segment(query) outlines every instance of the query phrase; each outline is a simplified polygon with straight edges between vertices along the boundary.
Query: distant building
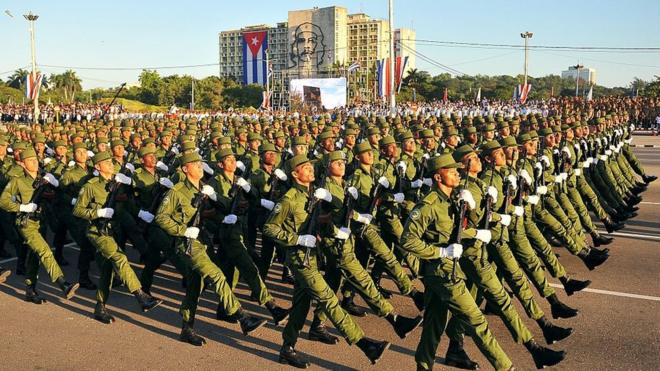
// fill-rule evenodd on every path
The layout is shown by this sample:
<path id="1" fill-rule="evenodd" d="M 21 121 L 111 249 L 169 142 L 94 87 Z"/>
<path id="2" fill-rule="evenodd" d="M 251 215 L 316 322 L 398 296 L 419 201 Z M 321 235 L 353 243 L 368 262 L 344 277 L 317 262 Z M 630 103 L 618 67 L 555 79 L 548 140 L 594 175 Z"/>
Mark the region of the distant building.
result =
<path id="1" fill-rule="evenodd" d="M 596 85 L 596 70 L 592 68 L 583 67 L 579 69 L 579 77 L 580 83 L 587 83 L 590 85 Z M 564 79 L 569 79 L 576 80 L 578 75 L 578 69 L 573 66 L 569 66 L 568 70 L 562 71 L 561 77 Z"/>

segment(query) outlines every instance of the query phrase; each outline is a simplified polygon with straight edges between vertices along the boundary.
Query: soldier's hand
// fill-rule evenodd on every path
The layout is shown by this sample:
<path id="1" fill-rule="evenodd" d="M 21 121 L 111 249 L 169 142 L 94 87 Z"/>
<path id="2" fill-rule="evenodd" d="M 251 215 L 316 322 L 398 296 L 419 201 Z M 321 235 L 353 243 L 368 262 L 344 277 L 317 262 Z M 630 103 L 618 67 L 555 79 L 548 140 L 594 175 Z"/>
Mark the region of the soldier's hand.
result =
<path id="1" fill-rule="evenodd" d="M 537 195 L 530 195 L 527 200 L 529 204 L 536 205 L 540 201 L 540 197 Z"/>
<path id="2" fill-rule="evenodd" d="M 486 229 L 478 229 L 475 238 L 485 243 L 489 243 L 492 237 L 492 234 L 490 230 Z"/>
<path id="3" fill-rule="evenodd" d="M 541 160 L 545 165 L 545 167 L 549 167 L 550 165 L 550 160 L 548 156 L 544 155 L 541 156 Z"/>
<path id="4" fill-rule="evenodd" d="M 414 189 L 419 189 L 424 184 L 422 180 L 420 179 L 418 179 L 411 182 L 411 188 Z"/>
<path id="5" fill-rule="evenodd" d="M 578 168 L 574 169 L 574 174 L 577 176 L 581 176 L 582 174 L 582 169 Z"/>
<path id="6" fill-rule="evenodd" d="M 114 209 L 112 208 L 102 208 L 98 210 L 97 211 L 97 216 L 100 218 L 104 218 L 109 219 L 113 217 L 114 213 Z"/>
<path id="7" fill-rule="evenodd" d="M 402 193 L 396 193 L 393 195 L 395 203 L 403 203 L 405 199 L 405 195 Z"/>
<path id="8" fill-rule="evenodd" d="M 281 181 L 286 181 L 288 178 L 284 171 L 278 168 L 279 169 L 275 169 L 274 173 L 277 178 Z"/>
<path id="9" fill-rule="evenodd" d="M 407 169 L 407 164 L 403 161 L 399 161 L 396 166 L 400 174 L 405 174 Z"/>
<path id="10" fill-rule="evenodd" d="M 373 215 L 371 214 L 358 214 L 357 221 L 358 222 L 363 224 L 366 225 L 370 224 L 373 219 Z"/>
<path id="11" fill-rule="evenodd" d="M 125 165 L 126 170 L 127 169 L 133 173 L 135 172 L 135 168 L 133 164 L 127 162 Z"/>
<path id="12" fill-rule="evenodd" d="M 222 223 L 225 224 L 232 225 L 236 223 L 237 221 L 237 216 L 234 214 L 227 214 L 223 219 Z"/>
<path id="13" fill-rule="evenodd" d="M 184 233 L 184 235 L 186 238 L 195 239 L 199 236 L 200 230 L 199 228 L 195 227 L 187 227 Z"/>
<path id="14" fill-rule="evenodd" d="M 251 187 L 249 183 L 244 179 L 242 177 L 238 177 L 236 181 L 236 184 L 240 187 L 247 193 L 249 193 L 251 189 Z"/>
<path id="15" fill-rule="evenodd" d="M 271 210 L 273 209 L 275 204 L 273 201 L 266 199 L 261 198 L 260 201 L 261 206 L 269 210 Z"/>
<path id="16" fill-rule="evenodd" d="M 513 214 L 519 217 L 522 217 L 524 214 L 524 207 L 522 206 L 515 206 L 514 209 Z"/>
<path id="17" fill-rule="evenodd" d="M 558 184 L 562 183 L 563 179 L 563 178 L 560 173 L 559 175 L 556 175 L 554 179 L 554 182 Z"/>
<path id="18" fill-rule="evenodd" d="M 390 187 L 390 183 L 386 177 L 382 176 L 378 179 L 378 182 L 382 187 L 387 189 L 388 188 Z"/>
<path id="19" fill-rule="evenodd" d="M 167 172 L 169 169 L 169 167 L 161 161 L 158 161 L 156 165 L 157 168 L 165 172 Z"/>
<path id="20" fill-rule="evenodd" d="M 454 243 L 449 245 L 445 248 L 441 248 L 440 251 L 440 257 L 447 258 L 459 258 L 461 257 L 463 252 L 463 248 L 462 244 L 456 243 Z"/>
<path id="21" fill-rule="evenodd" d="M 58 187 L 59 186 L 59 182 L 52 174 L 48 173 L 43 176 L 43 178 L 44 180 L 54 187 Z"/>
<path id="22" fill-rule="evenodd" d="M 236 165 L 238 169 L 240 169 L 242 173 L 245 173 L 246 169 L 245 165 L 242 161 L 238 160 L 240 161 L 236 161 Z"/>
<path id="23" fill-rule="evenodd" d="M 49 157 L 45 157 L 43 161 L 44 165 L 47 165 L 51 163 L 53 159 Z"/>
<path id="24" fill-rule="evenodd" d="M 537 188 L 537 194 L 542 195 L 543 195 L 547 194 L 548 188 L 547 190 L 547 186 L 540 186 L 538 187 Z"/>
<path id="25" fill-rule="evenodd" d="M 67 166 L 69 167 L 73 167 L 75 165 L 75 161 L 72 160 L 68 162 Z"/>
<path id="26" fill-rule="evenodd" d="M 523 179 L 527 185 L 532 185 L 532 179 L 529 173 L 524 169 L 522 171 L 521 169 L 520 175 Z"/>
<path id="27" fill-rule="evenodd" d="M 355 187 L 349 187 L 348 190 L 348 192 L 353 199 L 356 200 L 357 200 L 359 196 L 358 191 Z"/>
<path id="28" fill-rule="evenodd" d="M 562 152 L 566 154 L 569 159 L 571 159 L 571 154 L 569 148 L 565 146 L 565 147 L 562 148 Z"/>
<path id="29" fill-rule="evenodd" d="M 312 235 L 300 235 L 297 240 L 297 245 L 305 247 L 314 247 L 316 244 L 316 237 Z"/>
<path id="30" fill-rule="evenodd" d="M 498 198 L 498 190 L 493 186 L 489 186 L 487 189 L 487 193 L 491 198 L 493 203 L 496 203 Z"/>
<path id="31" fill-rule="evenodd" d="M 562 180 L 565 181 L 566 181 L 568 177 L 568 173 L 564 172 L 560 173 L 559 176 L 561 176 Z"/>
<path id="32" fill-rule="evenodd" d="M 214 173 L 213 169 L 205 162 L 202 163 L 203 171 L 206 173 L 210 175 L 213 175 Z"/>
<path id="33" fill-rule="evenodd" d="M 213 187 L 209 185 L 204 185 L 202 188 L 201 193 L 209 197 L 211 200 L 216 201 L 217 201 L 217 194 Z"/>
<path id="34" fill-rule="evenodd" d="M 517 181 L 516 177 L 512 175 L 508 175 L 507 178 L 507 180 L 511 186 L 511 187 L 514 191 L 518 189 Z"/>
<path id="35" fill-rule="evenodd" d="M 509 226 L 511 222 L 512 218 L 511 215 L 505 214 L 500 214 L 500 219 L 501 217 L 500 223 L 504 226 Z"/>
<path id="36" fill-rule="evenodd" d="M 341 227 L 337 232 L 336 231 L 335 238 L 343 240 L 347 240 L 350 236 L 351 235 L 351 231 L 349 228 L 345 227 Z"/>
<path id="37" fill-rule="evenodd" d="M 170 179 L 165 177 L 161 177 L 159 180 L 159 184 L 169 189 L 171 189 L 174 185 Z"/>
<path id="38" fill-rule="evenodd" d="M 433 182 L 432 178 L 423 178 L 423 184 L 429 187 L 432 187 L 433 183 Z"/>
<path id="39" fill-rule="evenodd" d="M 470 191 L 466 189 L 460 191 L 459 196 L 459 200 L 465 202 L 470 210 L 474 210 L 476 207 L 476 203 Z"/>
<path id="40" fill-rule="evenodd" d="M 72 198 L 71 201 L 71 206 L 74 206 L 76 204 L 77 200 L 77 198 Z"/>
<path id="41" fill-rule="evenodd" d="M 141 209 L 138 214 L 138 217 L 147 223 L 151 223 L 153 221 L 154 217 L 155 216 L 151 213 L 145 210 L 143 210 Z"/>
<path id="42" fill-rule="evenodd" d="M 21 204 L 19 207 L 19 211 L 22 212 L 27 213 L 31 213 L 36 211 L 38 207 L 38 205 L 34 203 L 29 203 L 27 204 Z"/>
<path id="43" fill-rule="evenodd" d="M 119 183 L 126 185 L 130 185 L 132 181 L 131 178 L 121 173 L 119 173 L 115 175 L 114 180 Z"/>
<path id="44" fill-rule="evenodd" d="M 92 151 L 91 150 L 87 150 L 87 154 L 89 158 L 94 157 L 95 153 Z"/>
<path id="45" fill-rule="evenodd" d="M 332 195 L 327 189 L 323 188 L 317 188 L 314 192 L 314 197 L 318 200 L 322 200 L 327 202 L 331 202 L 332 200 Z"/>

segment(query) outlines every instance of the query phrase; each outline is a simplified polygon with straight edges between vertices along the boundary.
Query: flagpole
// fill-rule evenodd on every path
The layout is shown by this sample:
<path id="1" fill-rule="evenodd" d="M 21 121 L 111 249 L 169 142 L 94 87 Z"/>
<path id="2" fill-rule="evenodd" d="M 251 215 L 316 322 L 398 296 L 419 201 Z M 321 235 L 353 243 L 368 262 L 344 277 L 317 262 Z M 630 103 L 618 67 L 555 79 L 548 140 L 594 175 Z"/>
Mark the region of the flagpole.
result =
<path id="1" fill-rule="evenodd" d="M 393 4 L 393 0 L 389 0 L 388 4 L 389 10 L 389 50 L 390 58 L 389 69 L 390 81 L 387 82 L 389 86 L 390 92 L 390 105 L 391 113 L 394 114 L 396 113 L 396 105 L 394 81 L 394 65 L 395 61 L 394 50 L 394 42 L 393 35 L 394 37 Z"/>
<path id="2" fill-rule="evenodd" d="M 267 98 L 266 107 L 267 110 L 270 106 L 270 95 L 269 91 L 270 87 L 269 85 L 270 75 L 269 54 L 269 53 L 268 49 L 265 50 L 266 62 L 266 68 L 267 66 L 266 75 L 266 100 Z"/>
<path id="3" fill-rule="evenodd" d="M 523 87 L 527 87 L 528 69 L 528 41 L 531 37 L 532 39 L 533 33 L 528 31 L 526 32 L 520 34 L 520 35 L 524 40 L 524 82 Z"/>
<path id="4" fill-rule="evenodd" d="M 36 67 L 35 38 L 34 22 L 39 18 L 39 16 L 30 12 L 23 17 L 29 22 L 29 27 L 31 46 L 31 54 L 32 72 L 32 76 L 36 85 L 36 72 L 37 74 Z M 39 112 L 38 105 L 38 101 L 39 87 L 35 86 L 32 88 L 36 90 L 35 98 L 33 100 L 34 107 L 33 116 L 33 120 L 34 124 L 38 124 L 38 116 Z"/>

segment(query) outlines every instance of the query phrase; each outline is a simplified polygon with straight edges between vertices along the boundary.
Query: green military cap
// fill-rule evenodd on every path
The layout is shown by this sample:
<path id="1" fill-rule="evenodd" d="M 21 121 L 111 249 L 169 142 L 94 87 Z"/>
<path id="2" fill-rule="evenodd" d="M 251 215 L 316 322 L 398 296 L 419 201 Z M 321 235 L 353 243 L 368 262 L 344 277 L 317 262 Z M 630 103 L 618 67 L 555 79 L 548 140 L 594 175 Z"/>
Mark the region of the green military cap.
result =
<path id="1" fill-rule="evenodd" d="M 420 134 L 420 138 L 426 139 L 429 138 L 434 138 L 435 136 L 433 130 L 429 129 L 423 129 Z"/>
<path id="2" fill-rule="evenodd" d="M 446 137 L 454 136 L 458 136 L 459 134 L 458 130 L 453 126 L 450 126 L 446 131 Z"/>
<path id="3" fill-rule="evenodd" d="M 257 140 L 261 141 L 262 139 L 262 138 L 259 134 L 254 132 L 250 132 L 248 135 L 248 141 L 253 141 Z"/>
<path id="4" fill-rule="evenodd" d="M 286 162 L 286 165 L 289 172 L 291 172 L 301 165 L 309 162 L 309 158 L 304 154 L 300 154 L 293 157 Z"/>
<path id="5" fill-rule="evenodd" d="M 384 146 L 395 143 L 395 140 L 393 136 L 389 135 L 382 137 L 379 142 L 380 146 Z"/>
<path id="6" fill-rule="evenodd" d="M 368 129 L 367 133 L 369 136 L 374 135 L 380 134 L 380 129 L 377 127 L 373 126 Z"/>
<path id="7" fill-rule="evenodd" d="M 523 144 L 532 140 L 533 140 L 529 133 L 524 133 L 520 135 L 519 136 L 517 140 L 520 144 Z"/>
<path id="8" fill-rule="evenodd" d="M 477 132 L 477 130 L 475 126 L 468 126 L 463 129 L 464 135 L 472 134 Z"/>
<path id="9" fill-rule="evenodd" d="M 408 139 L 414 138 L 413 134 L 412 133 L 410 130 L 405 130 L 398 135 L 398 140 L 401 142 L 403 142 Z"/>
<path id="10" fill-rule="evenodd" d="M 220 150 L 216 153 L 215 158 L 216 161 L 220 161 L 226 157 L 234 154 L 233 150 L 230 148 L 225 148 Z"/>
<path id="11" fill-rule="evenodd" d="M 497 126 L 498 131 L 499 130 L 504 129 L 509 127 L 509 126 L 508 122 L 504 121 L 500 121 Z"/>
<path id="12" fill-rule="evenodd" d="M 357 130 L 353 128 L 348 128 L 345 130 L 345 134 L 346 136 L 351 135 L 357 135 Z"/>
<path id="13" fill-rule="evenodd" d="M 131 141 L 137 139 L 141 139 L 141 136 L 138 134 L 132 134 L 130 137 L 130 139 Z"/>
<path id="14" fill-rule="evenodd" d="M 45 135 L 41 134 L 42 133 L 38 133 L 34 136 L 33 141 L 33 143 L 45 143 L 46 139 Z"/>
<path id="15" fill-rule="evenodd" d="M 259 146 L 259 153 L 263 153 L 269 151 L 275 152 L 279 152 L 275 146 L 275 145 L 269 142 L 265 142 Z"/>
<path id="16" fill-rule="evenodd" d="M 303 136 L 298 136 L 293 139 L 293 145 L 306 145 L 308 144 L 305 137 Z"/>
<path id="17" fill-rule="evenodd" d="M 231 144 L 231 138 L 229 137 L 223 136 L 218 138 L 218 144 Z"/>
<path id="18" fill-rule="evenodd" d="M 27 143 L 21 141 L 16 143 L 12 146 L 14 150 L 24 150 L 28 148 L 28 147 Z"/>
<path id="19" fill-rule="evenodd" d="M 333 138 L 335 137 L 334 133 L 330 130 L 326 130 L 319 135 L 318 138 L 319 141 L 324 140 L 329 138 Z"/>
<path id="20" fill-rule="evenodd" d="M 67 145 L 65 141 L 61 140 L 58 140 L 53 143 L 54 148 L 61 146 L 66 147 Z"/>
<path id="21" fill-rule="evenodd" d="M 561 131 L 564 132 L 568 130 L 569 129 L 574 128 L 570 125 L 568 124 L 563 124 L 559 127 L 561 127 Z"/>
<path id="22" fill-rule="evenodd" d="M 485 125 L 485 126 L 483 130 L 484 132 L 493 131 L 495 130 L 495 125 L 493 124 L 489 124 Z"/>
<path id="23" fill-rule="evenodd" d="M 86 149 L 87 149 L 86 145 L 84 143 L 80 142 L 79 143 L 75 143 L 73 146 L 73 149 L 74 151 L 81 148 Z"/>
<path id="24" fill-rule="evenodd" d="M 338 151 L 333 151 L 328 153 L 324 155 L 324 162 L 329 164 L 331 162 L 339 160 L 346 160 L 346 156 L 344 152 L 342 151 L 336 150 Z"/>
<path id="25" fill-rule="evenodd" d="M 539 136 L 537 132 L 538 131 L 532 130 L 527 133 L 528 134 L 529 134 L 530 139 L 532 139 L 533 140 L 538 138 Z"/>
<path id="26" fill-rule="evenodd" d="M 508 136 L 506 137 L 501 139 L 500 142 L 501 146 L 506 147 L 515 147 L 518 145 L 516 139 L 512 136 Z"/>
<path id="27" fill-rule="evenodd" d="M 281 138 L 286 137 L 285 133 L 282 131 L 281 130 L 277 131 L 274 135 L 273 138 Z"/>
<path id="28" fill-rule="evenodd" d="M 191 141 L 184 141 L 182 144 L 182 151 L 191 151 L 195 149 L 196 147 L 195 143 Z"/>
<path id="29" fill-rule="evenodd" d="M 358 144 L 354 147 L 353 151 L 355 155 L 372 150 L 372 148 L 369 142 L 365 141 L 363 142 Z"/>
<path id="30" fill-rule="evenodd" d="M 155 144 L 155 140 L 153 138 L 149 137 L 145 139 L 144 138 L 143 145 L 147 146 L 145 145 L 151 144 Z"/>
<path id="31" fill-rule="evenodd" d="M 243 127 L 242 127 L 235 129 L 235 133 L 236 135 L 247 132 L 247 129 Z"/>
<path id="32" fill-rule="evenodd" d="M 20 156 L 20 160 L 23 161 L 26 159 L 30 158 L 37 157 L 37 155 L 34 149 L 30 148 L 29 148 L 22 151 L 21 150 Z"/>
<path id="33" fill-rule="evenodd" d="M 113 147 L 118 146 L 120 145 L 123 146 L 125 145 L 123 141 L 120 139 L 113 139 L 111 142 L 111 148 L 115 148 Z"/>
<path id="34" fill-rule="evenodd" d="M 453 151 L 452 155 L 455 161 L 461 161 L 463 157 L 471 153 L 479 153 L 480 151 L 473 148 L 472 145 L 468 144 L 464 144 Z"/>
<path id="35" fill-rule="evenodd" d="M 480 147 L 483 156 L 489 156 L 496 150 L 502 148 L 500 144 L 497 140 L 490 140 L 481 145 Z"/>
<path id="36" fill-rule="evenodd" d="M 433 157 L 429 160 L 427 166 L 429 171 L 433 173 L 440 169 L 451 168 L 463 168 L 463 164 L 455 161 L 451 154 L 444 154 L 439 156 Z"/>
<path id="37" fill-rule="evenodd" d="M 188 163 L 202 161 L 202 159 L 200 155 L 196 152 L 188 152 L 190 153 L 186 153 L 181 156 L 181 165 L 184 165 Z"/>
<path id="38" fill-rule="evenodd" d="M 92 160 L 95 165 L 103 161 L 108 160 L 112 158 L 112 154 L 108 151 L 102 151 L 104 152 L 99 152 L 94 155 L 92 159 Z"/>
<path id="39" fill-rule="evenodd" d="M 547 127 L 538 131 L 539 136 L 543 137 L 548 136 L 554 134 L 552 129 L 548 127 Z"/>
<path id="40" fill-rule="evenodd" d="M 156 152 L 154 147 L 152 146 L 143 146 L 139 151 L 139 156 L 142 157 L 143 157 L 149 154 L 153 154 Z"/>

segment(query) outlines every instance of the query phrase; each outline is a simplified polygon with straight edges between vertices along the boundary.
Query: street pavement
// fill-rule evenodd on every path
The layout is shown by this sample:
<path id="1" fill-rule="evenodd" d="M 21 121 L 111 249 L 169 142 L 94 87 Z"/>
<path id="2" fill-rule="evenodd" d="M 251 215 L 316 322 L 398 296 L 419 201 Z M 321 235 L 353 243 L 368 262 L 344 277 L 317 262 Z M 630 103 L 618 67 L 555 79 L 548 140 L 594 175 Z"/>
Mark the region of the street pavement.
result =
<path id="1" fill-rule="evenodd" d="M 217 299 L 209 290 L 203 293 L 195 327 L 209 343 L 200 349 L 177 341 L 180 328 L 179 305 L 183 294 L 179 276 L 171 266 L 164 266 L 157 274 L 152 294 L 164 300 L 164 304 L 145 314 L 141 313 L 133 296 L 122 286 L 112 292 L 107 308 L 118 318 L 114 324 L 104 325 L 92 319 L 95 293 L 83 289 L 71 302 L 61 299 L 57 288 L 47 281 L 47 275 L 42 270 L 39 287 L 48 302 L 40 306 L 23 302 L 24 284 L 15 274 L 0 286 L 0 331 L 3 340 L 0 349 L 0 370 L 83 370 L 111 369 L 122 370 L 198 369 L 275 370 L 288 368 L 277 363 L 282 328 L 269 324 L 247 337 L 242 334 L 238 326 L 214 320 Z M 592 280 L 588 290 L 567 297 L 557 280 L 551 279 L 561 300 L 580 311 L 579 317 L 567 320 L 552 320 L 555 324 L 575 329 L 571 337 L 549 347 L 567 350 L 567 359 L 553 370 L 656 370 L 660 367 L 660 186 L 659 179 L 644 193 L 638 217 L 628 222 L 625 228 L 615 233 L 615 242 L 609 246 L 611 256 L 607 263 L 591 272 L 564 248 L 555 249 L 570 275 L 575 278 Z M 298 351 L 308 356 L 314 369 L 413 370 L 414 354 L 421 331 L 421 327 L 403 340 L 399 339 L 385 320 L 372 315 L 356 320 L 368 336 L 391 341 L 393 345 L 376 366 L 371 366 L 359 349 L 344 342 L 331 346 L 305 340 L 312 311 L 297 346 Z M 518 370 L 535 370 L 533 362 L 522 344 L 516 344 L 498 316 L 487 315 L 489 326 Z M 289 307 L 292 289 L 279 280 L 281 267 L 276 264 L 267 282 L 273 296 L 285 307 Z M 660 175 L 660 148 L 634 148 L 649 174 Z M 248 311 L 269 319 L 267 311 L 250 300 L 249 290 L 241 282 L 236 293 Z M 410 298 L 396 294 L 391 301 L 399 313 L 411 316 L 418 314 Z M 69 281 L 77 278 L 75 267 L 77 252 L 75 245 L 68 245 L 64 255 L 72 264 L 64 269 Z M 515 306 L 539 343 L 544 344 L 541 332 L 535 322 L 528 318 L 519 303 L 514 299 Z M 470 339 L 466 339 L 466 352 L 485 369 L 492 369 Z M 441 364 L 449 341 L 444 336 L 437 352 L 436 369 L 451 369 Z M 660 145 L 659 137 L 639 137 L 633 142 Z M 550 305 L 536 294 L 536 298 L 550 319 Z M 4 267 L 14 268 L 15 260 L 0 261 Z M 394 292 L 395 286 L 386 278 L 382 284 Z M 131 260 L 137 262 L 136 251 L 129 249 Z M 134 263 L 133 267 L 139 272 L 141 266 Z M 356 299 L 359 305 L 366 306 L 361 299 Z"/>

